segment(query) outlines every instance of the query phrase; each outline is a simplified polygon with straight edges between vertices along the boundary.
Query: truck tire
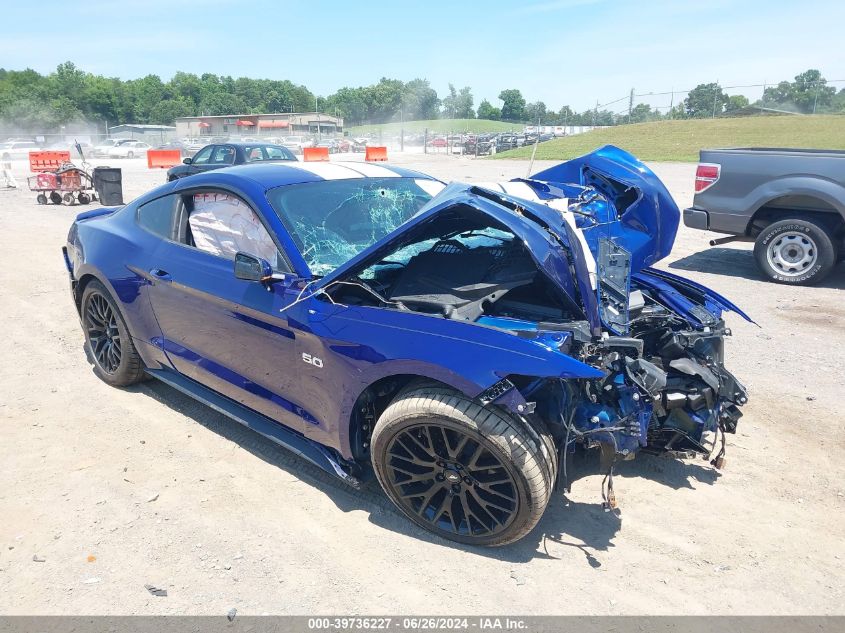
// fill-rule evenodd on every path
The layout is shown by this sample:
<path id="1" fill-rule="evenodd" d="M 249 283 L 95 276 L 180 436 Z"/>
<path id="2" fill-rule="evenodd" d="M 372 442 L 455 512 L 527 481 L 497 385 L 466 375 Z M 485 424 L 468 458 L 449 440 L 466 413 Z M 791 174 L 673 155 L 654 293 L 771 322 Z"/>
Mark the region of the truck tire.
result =
<path id="1" fill-rule="evenodd" d="M 754 249 L 754 255 L 759 268 L 768 279 L 775 282 L 792 285 L 811 285 L 819 282 L 831 272 L 838 258 L 836 246 L 828 230 L 818 222 L 804 218 L 790 218 L 775 222 L 764 229 L 756 239 Z"/>
<path id="2" fill-rule="evenodd" d="M 373 433 L 371 457 L 376 477 L 387 495 L 403 513 L 420 526 L 446 539 L 478 546 L 500 546 L 516 541 L 528 533 L 541 518 L 550 498 L 556 475 L 556 457 L 553 444 L 545 432 L 495 407 L 485 407 L 459 393 L 438 385 L 416 387 L 399 395 L 380 416 Z"/>

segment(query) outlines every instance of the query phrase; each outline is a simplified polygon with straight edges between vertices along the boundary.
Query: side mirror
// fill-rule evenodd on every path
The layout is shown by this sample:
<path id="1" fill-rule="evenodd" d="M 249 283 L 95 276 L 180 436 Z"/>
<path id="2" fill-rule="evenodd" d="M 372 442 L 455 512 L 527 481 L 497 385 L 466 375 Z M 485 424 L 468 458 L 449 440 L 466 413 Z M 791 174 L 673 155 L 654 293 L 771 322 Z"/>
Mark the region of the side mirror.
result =
<path id="1" fill-rule="evenodd" d="M 190 165 L 192 162 L 192 158 L 190 157 L 185 157 L 182 162 L 187 165 Z"/>
<path id="2" fill-rule="evenodd" d="M 234 274 L 236 278 L 248 281 L 263 282 L 272 279 L 273 274 L 271 265 L 265 260 L 250 254 L 242 252 L 237 252 L 235 256 L 234 265 Z"/>

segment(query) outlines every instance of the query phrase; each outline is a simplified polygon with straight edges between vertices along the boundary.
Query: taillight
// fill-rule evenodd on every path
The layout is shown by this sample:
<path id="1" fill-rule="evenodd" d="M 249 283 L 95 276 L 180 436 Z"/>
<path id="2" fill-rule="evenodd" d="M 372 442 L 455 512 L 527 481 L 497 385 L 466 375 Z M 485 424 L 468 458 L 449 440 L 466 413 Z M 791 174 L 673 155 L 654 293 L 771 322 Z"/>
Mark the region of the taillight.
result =
<path id="1" fill-rule="evenodd" d="M 700 163 L 697 168 L 695 179 L 695 192 L 699 193 L 705 190 L 714 184 L 719 180 L 721 167 L 719 164 Z"/>

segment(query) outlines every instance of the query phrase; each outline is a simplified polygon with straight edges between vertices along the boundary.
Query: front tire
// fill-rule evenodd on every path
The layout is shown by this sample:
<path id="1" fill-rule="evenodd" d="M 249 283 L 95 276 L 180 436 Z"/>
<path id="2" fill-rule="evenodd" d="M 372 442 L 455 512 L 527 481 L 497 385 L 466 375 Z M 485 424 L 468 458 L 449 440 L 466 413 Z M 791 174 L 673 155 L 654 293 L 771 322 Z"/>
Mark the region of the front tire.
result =
<path id="1" fill-rule="evenodd" d="M 97 281 L 91 281 L 84 289 L 81 304 L 81 317 L 85 340 L 86 353 L 94 368 L 94 373 L 107 384 L 118 387 L 128 386 L 140 382 L 145 379 L 144 365 L 133 343 L 127 327 L 112 297 L 103 285 Z"/>
<path id="2" fill-rule="evenodd" d="M 553 445 L 546 434 L 494 407 L 484 407 L 456 392 L 436 385 L 412 388 L 397 397 L 382 414 L 373 432 L 371 457 L 376 476 L 388 497 L 412 521 L 446 539 L 479 546 L 501 546 L 515 541 L 526 535 L 539 521 L 550 499 L 557 467 Z"/>
<path id="3" fill-rule="evenodd" d="M 766 227 L 755 240 L 754 255 L 759 268 L 770 281 L 791 285 L 811 285 L 819 282 L 831 272 L 837 260 L 837 251 L 831 235 L 825 227 L 814 221 L 803 218 L 791 218 L 776 222 Z"/>

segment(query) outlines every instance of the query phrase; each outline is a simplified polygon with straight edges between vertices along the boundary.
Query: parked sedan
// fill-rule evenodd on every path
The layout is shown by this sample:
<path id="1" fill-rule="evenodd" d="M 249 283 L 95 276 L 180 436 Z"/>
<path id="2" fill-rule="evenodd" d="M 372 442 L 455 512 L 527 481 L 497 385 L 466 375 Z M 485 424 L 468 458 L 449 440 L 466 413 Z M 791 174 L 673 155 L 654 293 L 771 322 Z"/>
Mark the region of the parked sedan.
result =
<path id="1" fill-rule="evenodd" d="M 184 158 L 182 164 L 170 168 L 167 173 L 167 180 L 171 181 L 203 172 L 241 164 L 260 162 L 297 161 L 296 157 L 291 150 L 284 146 L 259 143 L 232 143 L 225 143 L 208 145 L 201 149 L 191 158 Z"/>
<path id="2" fill-rule="evenodd" d="M 705 456 L 716 469 L 723 466 L 727 433 L 735 433 L 747 392 L 725 367 L 726 312 L 744 313 L 727 299 L 695 282 L 650 266 L 669 255 L 681 214 L 668 191 L 648 167 L 624 151 L 609 146 L 520 180 L 480 187 L 459 183 L 450 185 L 406 168 L 363 169 L 362 163 L 249 165 L 163 185 L 123 207 L 97 209 L 77 216 L 63 254 L 94 375 L 120 388 L 154 377 L 275 441 L 354 487 L 374 475 L 390 499 L 411 520 L 441 537 L 475 545 L 504 545 L 524 537 L 537 525 L 558 486 L 566 490 L 569 449 L 600 447 L 605 509 L 614 511 L 613 469 L 642 450 L 667 456 Z M 121 432 L 105 424 L 101 433 Z"/>
<path id="3" fill-rule="evenodd" d="M 192 152 L 188 148 L 188 147 L 184 142 L 180 141 L 171 141 L 157 146 L 156 149 L 167 150 L 179 150 L 181 157 L 185 158 L 191 156 Z"/>
<path id="4" fill-rule="evenodd" d="M 12 141 L 0 144 L 0 157 L 4 160 L 27 158 L 30 151 L 39 151 L 42 147 L 35 143 L 27 141 Z"/>
<path id="5" fill-rule="evenodd" d="M 307 140 L 300 136 L 290 136 L 283 139 L 282 144 L 285 147 L 295 154 L 302 154 L 303 147 L 310 147 L 312 146 L 309 140 Z"/>
<path id="6" fill-rule="evenodd" d="M 107 157 L 112 149 L 122 144 L 132 142 L 134 139 L 118 138 L 110 138 L 103 140 L 93 147 L 91 151 L 91 156 L 96 157 Z"/>
<path id="7" fill-rule="evenodd" d="M 107 157 L 114 158 L 133 158 L 145 156 L 147 151 L 153 148 L 148 144 L 141 141 L 128 141 L 115 146 L 108 150 Z"/>
<path id="8" fill-rule="evenodd" d="M 323 147 L 327 148 L 330 154 L 338 152 L 338 145 L 336 140 L 330 139 L 325 139 L 316 143 L 315 147 Z"/>

